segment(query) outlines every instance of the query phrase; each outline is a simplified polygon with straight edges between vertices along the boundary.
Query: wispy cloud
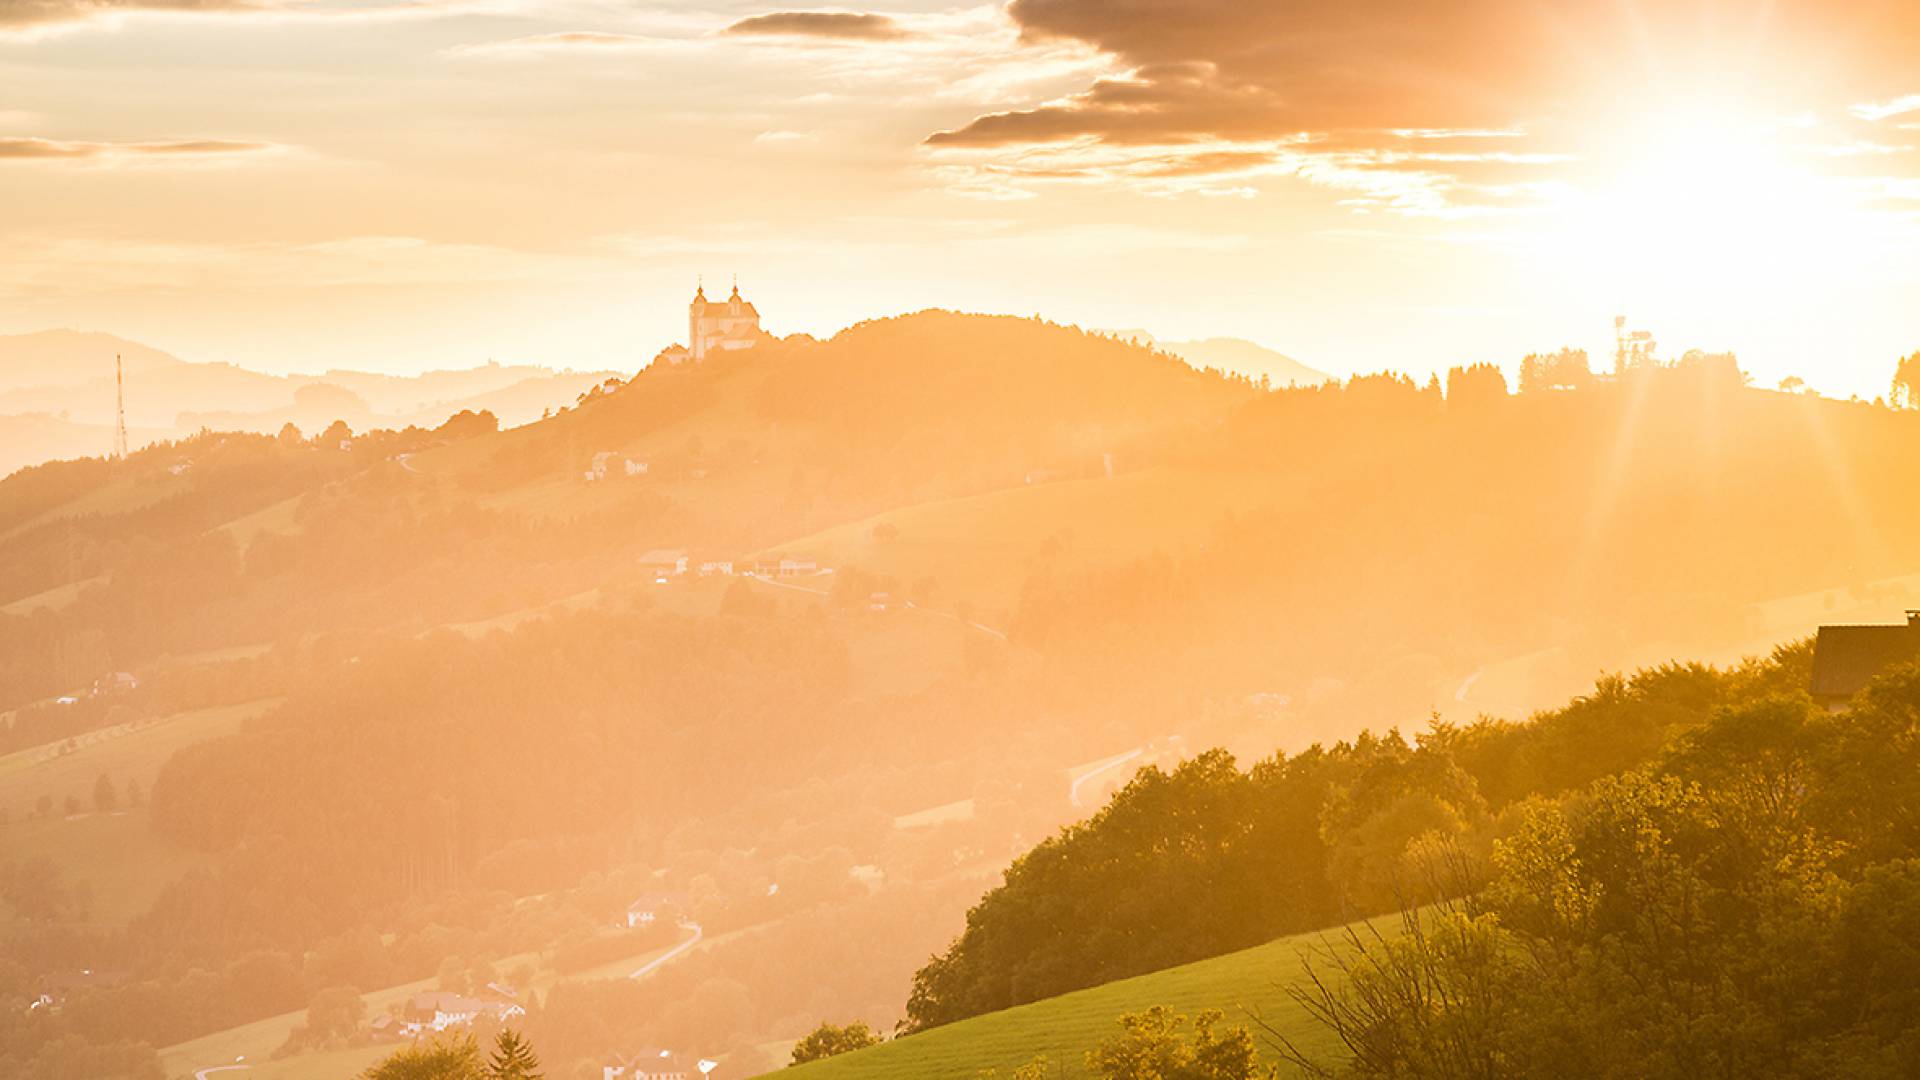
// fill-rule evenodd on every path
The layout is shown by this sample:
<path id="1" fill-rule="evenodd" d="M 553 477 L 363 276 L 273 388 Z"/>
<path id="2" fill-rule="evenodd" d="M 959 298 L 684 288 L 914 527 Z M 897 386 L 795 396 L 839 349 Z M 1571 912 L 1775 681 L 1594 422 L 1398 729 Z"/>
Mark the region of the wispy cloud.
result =
<path id="1" fill-rule="evenodd" d="M 827 11 L 783 11 L 754 16 L 735 22 L 726 28 L 725 33 L 734 36 L 775 36 L 854 40 L 896 40 L 908 36 L 908 31 L 892 18 L 883 14 Z"/>
<path id="2" fill-rule="evenodd" d="M 144 13 L 199 14 L 253 10 L 262 6 L 254 0 L 6 0 L 0 3 L 0 32 L 19 33 L 33 32 L 47 28 Z"/>
<path id="3" fill-rule="evenodd" d="M 225 18 L 351 21 L 428 18 L 484 12 L 508 13 L 517 10 L 522 0 L 0 0 L 0 36 L 29 40 L 96 26 L 115 27 L 132 18 Z"/>
<path id="4" fill-rule="evenodd" d="M 186 159 L 256 154 L 283 149 L 275 143 L 218 139 L 203 139 L 127 142 L 68 141 L 29 137 L 0 137 L 0 160 L 27 161 L 85 161 L 157 159 Z"/>
<path id="5" fill-rule="evenodd" d="M 1455 218 L 1521 213 L 1537 208 L 1557 191 L 1555 170 L 1578 160 L 1571 154 L 1510 150 L 1436 149 L 1427 136 L 1376 135 L 1361 139 L 1296 136 L 1270 140 L 1212 139 L 1175 143 L 1113 144 L 1084 136 L 1069 142 L 1010 147 L 931 147 L 928 158 L 933 175 L 953 193 L 979 198 L 1016 198 L 1056 186 L 1115 185 L 1146 196 L 1252 197 L 1270 180 L 1290 179 L 1337 191 L 1348 209 L 1418 217 Z"/>
<path id="6" fill-rule="evenodd" d="M 646 35 L 598 31 L 562 31 L 501 40 L 457 45 L 444 51 L 448 56 L 502 56 L 578 50 L 587 51 L 629 51 L 663 44 L 663 39 Z"/>
<path id="7" fill-rule="evenodd" d="M 1886 102 L 1854 104 L 1849 111 L 1855 116 L 1871 122 L 1878 122 L 1890 118 L 1920 111 L 1920 94 L 1909 94 Z"/>

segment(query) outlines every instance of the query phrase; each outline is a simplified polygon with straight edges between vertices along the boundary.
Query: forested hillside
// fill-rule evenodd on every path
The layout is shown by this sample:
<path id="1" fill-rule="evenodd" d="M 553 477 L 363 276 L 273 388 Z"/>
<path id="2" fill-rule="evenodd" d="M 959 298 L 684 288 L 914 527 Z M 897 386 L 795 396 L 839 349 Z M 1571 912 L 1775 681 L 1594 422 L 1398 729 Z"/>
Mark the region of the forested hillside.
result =
<path id="1" fill-rule="evenodd" d="M 1527 808 L 1651 762 L 1666 746 L 1704 727 L 1723 709 L 1765 701 L 1804 699 L 1811 647 L 1803 644 L 1779 649 L 1769 660 L 1722 671 L 1698 665 L 1669 665 L 1603 681 L 1592 694 L 1522 722 L 1479 721 L 1465 726 L 1439 724 L 1410 740 L 1396 730 L 1267 758 L 1242 771 L 1225 751 L 1209 750 L 1167 772 L 1147 768 L 1090 820 L 1068 828 L 1016 860 L 1004 880 L 969 913 L 964 934 L 917 974 L 907 1013 L 915 1030 L 1246 947 L 1282 935 L 1393 911 L 1399 904 L 1431 900 L 1418 860 L 1442 842 L 1481 859 Z"/>
<path id="2" fill-rule="evenodd" d="M 1483 859 L 1526 808 L 1653 761 L 1722 708 L 1804 684 L 1804 650 L 1721 671 L 1646 660 L 1727 654 L 1807 632 L 1823 618 L 1898 606 L 1920 564 L 1898 541 L 1920 514 L 1905 492 L 1920 423 L 1886 408 L 1751 390 L 1726 365 L 1686 364 L 1572 390 L 1514 394 L 1484 365 L 1424 388 L 1391 376 L 1274 392 L 1119 341 L 1041 322 L 929 312 L 638 373 L 524 428 L 471 412 L 432 429 L 198 436 L 128 457 L 37 466 L 0 481 L 0 780 L 0 911 L 11 964 L 0 964 L 0 997 L 57 1003 L 6 1035 L 32 1070 L 148 1076 L 155 1048 L 173 1076 L 240 1054 L 371 1061 L 371 1024 L 418 990 L 512 985 L 547 1053 L 588 1076 L 630 1043 L 670 1040 L 749 1070 L 827 1016 L 925 1027 L 1395 908 L 1406 842 L 1437 830 Z M 1521 717 L 1567 679 L 1647 666 L 1527 725 L 1473 722 L 1488 700 Z M 1089 821 L 1053 838 L 1144 765 L 1156 766 Z M 630 906 L 664 895 L 672 912 L 644 922 Z"/>
<path id="3" fill-rule="evenodd" d="M 912 1035 L 803 1069 L 805 1078 L 914 1075 L 943 1080 L 991 1066 L 1018 1074 L 1112 1079 L 1139 1076 L 1139 1064 L 1194 1053 L 1184 1035 L 1142 1020 L 1157 1006 L 1224 1013 L 1222 1028 L 1248 1031 L 1266 1062 L 1217 1056 L 1202 1076 L 1226 1080 L 1282 1075 L 1342 1077 L 1906 1077 L 1916 1070 L 1913 917 L 1920 890 L 1920 836 L 1910 811 L 1920 768 L 1920 665 L 1888 670 L 1839 715 L 1814 706 L 1803 690 L 1810 650 L 1802 643 L 1728 671 L 1676 664 L 1601 683 L 1592 694 L 1524 721 L 1434 727 L 1410 745 L 1395 734 L 1260 762 L 1244 773 L 1216 751 L 1168 772 L 1145 770 L 1101 814 L 1038 845 L 970 912 L 966 933 L 915 978 Z M 1295 919 L 1328 929 L 1223 956 Z M 1087 1014 L 1097 1004 L 1142 1036 L 1129 1044 Z M 1185 957 L 1219 959 L 1113 983 Z M 1339 927 L 1361 911 L 1401 914 Z"/>

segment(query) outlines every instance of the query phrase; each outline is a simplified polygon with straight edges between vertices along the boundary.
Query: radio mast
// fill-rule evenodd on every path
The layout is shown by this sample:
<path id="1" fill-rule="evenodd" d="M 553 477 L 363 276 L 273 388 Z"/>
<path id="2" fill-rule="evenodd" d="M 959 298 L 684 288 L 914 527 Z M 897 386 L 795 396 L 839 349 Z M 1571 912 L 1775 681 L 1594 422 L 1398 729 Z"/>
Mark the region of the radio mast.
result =
<path id="1" fill-rule="evenodd" d="M 116 353 L 116 425 L 112 457 L 116 460 L 124 460 L 128 455 L 128 440 L 124 404 L 124 378 L 122 361 L 120 355 Z"/>

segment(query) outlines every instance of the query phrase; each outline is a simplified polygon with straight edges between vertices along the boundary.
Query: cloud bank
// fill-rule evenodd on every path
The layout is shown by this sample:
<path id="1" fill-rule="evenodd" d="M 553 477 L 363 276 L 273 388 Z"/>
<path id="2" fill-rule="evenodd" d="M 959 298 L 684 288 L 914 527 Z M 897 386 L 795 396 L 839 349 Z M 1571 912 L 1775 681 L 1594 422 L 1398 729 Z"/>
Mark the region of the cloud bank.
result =
<path id="1" fill-rule="evenodd" d="M 1415 0 L 1391 5 L 1293 0 L 1013 0 L 1007 10 L 1026 44 L 1071 42 L 1093 47 L 1112 61 L 1111 73 L 1062 98 L 981 114 L 924 140 L 937 153 L 1008 165 L 1035 147 L 1084 147 L 1095 164 L 1118 148 L 1161 148 L 1165 170 L 1233 174 L 1249 168 L 1249 159 L 1222 153 L 1243 146 L 1284 148 L 1292 154 L 1336 154 L 1335 165 L 1426 173 L 1451 186 L 1524 179 L 1565 156 L 1561 137 L 1576 117 L 1624 97 L 1720 93 L 1757 109 L 1826 111 L 1871 121 L 1909 109 L 1920 86 L 1920 5 L 1907 0 L 1857 0 L 1838 6 L 1813 0 L 1556 0 Z M 1524 135 L 1504 157 L 1473 149 L 1440 156 L 1413 145 L 1423 138 L 1451 133 L 1481 137 L 1492 132 Z"/>

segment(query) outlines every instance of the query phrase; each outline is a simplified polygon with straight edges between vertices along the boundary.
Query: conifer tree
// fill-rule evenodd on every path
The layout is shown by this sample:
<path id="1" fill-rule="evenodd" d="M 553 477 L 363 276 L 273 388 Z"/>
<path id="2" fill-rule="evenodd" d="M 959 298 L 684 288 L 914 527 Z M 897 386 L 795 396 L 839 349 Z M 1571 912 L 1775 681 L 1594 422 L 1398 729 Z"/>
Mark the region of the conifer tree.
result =
<path id="1" fill-rule="evenodd" d="M 487 1076 L 492 1080 L 542 1080 L 543 1074 L 539 1071 L 539 1062 L 528 1042 L 511 1028 L 503 1028 L 497 1036 L 495 1053 L 487 1069 Z"/>

